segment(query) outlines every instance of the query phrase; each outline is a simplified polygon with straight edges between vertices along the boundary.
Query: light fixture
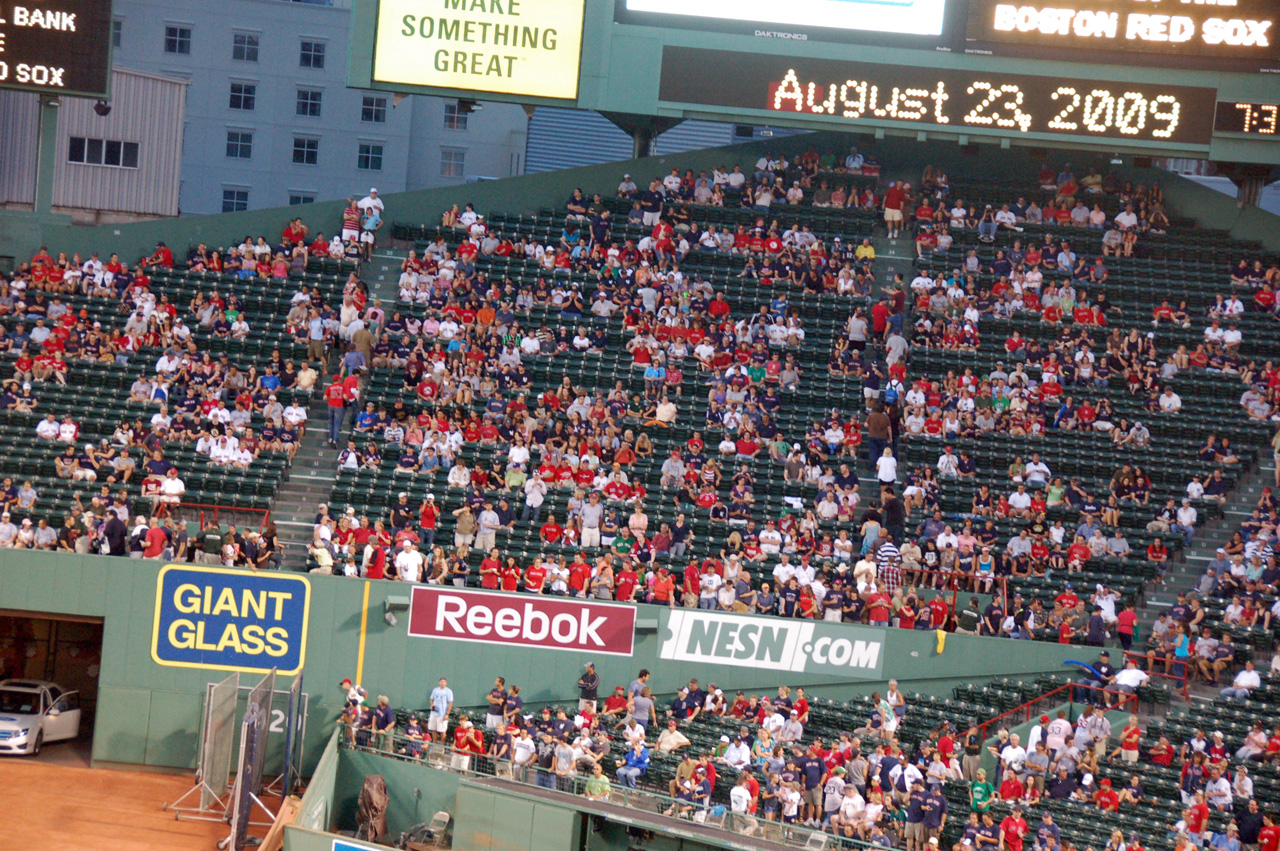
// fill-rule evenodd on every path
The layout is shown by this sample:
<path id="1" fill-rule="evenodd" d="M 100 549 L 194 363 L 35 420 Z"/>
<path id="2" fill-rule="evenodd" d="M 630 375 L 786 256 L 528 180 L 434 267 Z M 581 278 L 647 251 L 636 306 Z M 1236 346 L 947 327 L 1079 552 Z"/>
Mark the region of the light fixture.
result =
<path id="1" fill-rule="evenodd" d="M 398 619 L 395 612 L 409 612 L 410 604 L 410 598 L 402 596 L 388 596 L 384 601 L 384 620 L 389 626 L 394 627 L 398 625 Z"/>
<path id="2" fill-rule="evenodd" d="M 482 104 L 473 99 L 458 99 L 456 106 L 459 115 L 466 115 L 484 110 Z"/>
<path id="3" fill-rule="evenodd" d="M 94 106 L 93 108 L 96 114 L 100 117 L 107 117 L 111 112 L 112 107 L 106 100 L 99 100 Z"/>

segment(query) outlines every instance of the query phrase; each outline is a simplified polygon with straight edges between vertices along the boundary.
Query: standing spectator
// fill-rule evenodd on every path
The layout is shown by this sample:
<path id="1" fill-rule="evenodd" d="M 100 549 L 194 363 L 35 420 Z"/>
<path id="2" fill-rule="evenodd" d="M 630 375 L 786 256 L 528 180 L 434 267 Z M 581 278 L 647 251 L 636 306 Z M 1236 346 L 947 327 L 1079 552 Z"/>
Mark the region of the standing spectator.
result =
<path id="1" fill-rule="evenodd" d="M 448 686 L 447 679 L 442 677 L 430 695 L 430 712 L 428 718 L 428 731 L 434 742 L 445 742 L 447 738 L 447 732 L 454 703 L 454 694 Z"/>
<path id="2" fill-rule="evenodd" d="M 593 715 L 596 713 L 597 695 L 600 679 L 593 662 L 587 662 L 585 666 L 586 670 L 580 677 L 576 685 L 580 693 L 578 707 L 579 711 L 586 710 Z"/>

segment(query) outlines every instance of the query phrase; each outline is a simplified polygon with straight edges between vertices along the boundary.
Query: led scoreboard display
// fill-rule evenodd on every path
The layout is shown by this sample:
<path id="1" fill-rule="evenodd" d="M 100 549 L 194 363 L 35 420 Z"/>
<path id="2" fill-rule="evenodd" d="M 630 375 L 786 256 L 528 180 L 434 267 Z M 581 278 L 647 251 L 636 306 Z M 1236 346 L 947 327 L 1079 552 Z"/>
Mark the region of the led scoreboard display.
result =
<path id="1" fill-rule="evenodd" d="M 1113 0 L 1031 0 L 969 0 L 967 41 L 999 45 L 1025 45 L 1034 50 L 1144 52 L 1172 60 L 1189 57 L 1225 60 L 1233 64 L 1260 66 L 1280 59 L 1280 5 L 1274 0 Z"/>
<path id="2" fill-rule="evenodd" d="M 664 47 L 659 99 L 664 102 L 778 112 L 800 116 L 871 120 L 960 131 L 976 129 L 1005 131 L 1015 135 L 1031 133 L 1207 146 L 1212 141 L 1215 89 L 1174 85 L 1125 83 L 1063 76 L 1052 77 L 787 57 L 668 46 Z"/>
<path id="3" fill-rule="evenodd" d="M 0 2 L 0 88 L 12 88 L 54 94 L 106 97 L 108 93 L 112 16 L 110 0 L 28 0 L 16 3 Z"/>
<path id="4" fill-rule="evenodd" d="M 1217 105 L 1214 129 L 1219 132 L 1241 133 L 1264 137 L 1277 136 L 1280 132 L 1280 104 L 1274 104 L 1235 102 L 1222 102 Z"/>

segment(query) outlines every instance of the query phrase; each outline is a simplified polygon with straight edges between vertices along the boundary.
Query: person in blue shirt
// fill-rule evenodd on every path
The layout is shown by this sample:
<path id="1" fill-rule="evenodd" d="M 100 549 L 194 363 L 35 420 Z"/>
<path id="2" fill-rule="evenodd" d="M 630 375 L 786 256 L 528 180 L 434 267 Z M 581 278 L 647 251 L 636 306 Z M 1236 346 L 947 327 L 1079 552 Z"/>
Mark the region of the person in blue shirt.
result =
<path id="1" fill-rule="evenodd" d="M 376 426 L 377 418 L 373 402 L 366 403 L 366 409 L 356 417 L 355 431 L 359 433 L 365 433 L 371 431 Z"/>
<path id="2" fill-rule="evenodd" d="M 434 742 L 442 742 L 446 741 L 447 730 L 454 703 L 454 694 L 448 686 L 446 679 L 442 677 L 431 693 L 429 698 L 430 708 L 428 719 L 428 732 Z"/>
<path id="3" fill-rule="evenodd" d="M 619 783 L 630 788 L 636 788 L 638 778 L 646 774 L 650 759 L 649 752 L 644 742 L 640 740 L 633 742 L 632 750 L 627 753 L 622 760 L 616 761 L 617 769 L 616 773 Z"/>
<path id="4" fill-rule="evenodd" d="M 417 714 L 412 714 L 408 720 L 403 734 L 406 741 L 404 751 L 407 755 L 416 758 L 420 757 L 422 752 L 422 742 L 425 737 Z"/>
<path id="5" fill-rule="evenodd" d="M 793 618 L 799 615 L 799 604 L 801 593 L 796 577 L 792 576 L 779 592 L 779 614 L 783 617 Z"/>

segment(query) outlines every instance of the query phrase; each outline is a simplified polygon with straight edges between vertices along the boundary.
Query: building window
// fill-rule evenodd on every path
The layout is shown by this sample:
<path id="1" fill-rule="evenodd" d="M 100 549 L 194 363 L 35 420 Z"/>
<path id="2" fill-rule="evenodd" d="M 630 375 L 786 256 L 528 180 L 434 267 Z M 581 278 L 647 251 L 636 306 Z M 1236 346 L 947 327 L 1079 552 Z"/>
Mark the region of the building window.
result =
<path id="1" fill-rule="evenodd" d="M 302 41 L 300 51 L 300 66 L 306 68 L 323 69 L 325 65 L 326 44 L 322 42 Z"/>
<path id="2" fill-rule="evenodd" d="M 297 164 L 318 165 L 318 139 L 312 138 L 294 137 L 293 144 L 293 163 Z"/>
<path id="3" fill-rule="evenodd" d="M 169 54 L 190 55 L 191 49 L 192 31 L 190 27 L 169 25 L 165 27 L 164 52 Z"/>
<path id="4" fill-rule="evenodd" d="M 383 97 L 365 95 L 362 100 L 361 121 L 368 123 L 386 123 L 387 99 Z"/>
<path id="5" fill-rule="evenodd" d="M 116 18 L 112 20 L 111 39 L 112 47 L 118 49 L 122 47 L 123 27 L 123 19 Z"/>
<path id="6" fill-rule="evenodd" d="M 239 33 L 233 33 L 233 60 L 257 63 L 259 59 L 259 50 L 260 38 L 257 34 Z"/>
<path id="7" fill-rule="evenodd" d="M 441 149 L 440 176 L 458 178 L 465 177 L 465 150 L 457 149 Z"/>
<path id="8" fill-rule="evenodd" d="M 315 194 L 311 193 L 307 193 L 291 192 L 289 196 L 289 206 L 296 206 L 314 203 L 315 199 Z"/>
<path id="9" fill-rule="evenodd" d="M 243 159 L 250 159 L 252 155 L 253 133 L 241 131 L 227 131 L 226 155 L 228 158 Z"/>
<path id="10" fill-rule="evenodd" d="M 222 195 L 222 212 L 226 213 L 231 212 L 241 212 L 248 209 L 249 189 L 232 189 L 224 188 Z"/>
<path id="11" fill-rule="evenodd" d="M 378 171 L 382 170 L 383 145 L 370 143 L 359 143 L 358 148 L 357 168 L 361 170 Z"/>
<path id="12" fill-rule="evenodd" d="M 321 117 L 322 92 L 314 90 L 298 89 L 296 103 L 296 115 L 306 117 Z"/>
<path id="13" fill-rule="evenodd" d="M 232 82 L 230 87 L 229 108 L 235 110 L 254 111 L 256 102 L 256 84 Z"/>
<path id="14" fill-rule="evenodd" d="M 72 136 L 69 140 L 68 162 L 72 163 L 136 169 L 138 164 L 139 143 Z"/>
<path id="15" fill-rule="evenodd" d="M 444 105 L 444 129 L 449 130 L 459 130 L 463 131 L 467 130 L 468 118 L 468 114 L 464 112 L 460 112 L 456 102 L 446 102 Z"/>

